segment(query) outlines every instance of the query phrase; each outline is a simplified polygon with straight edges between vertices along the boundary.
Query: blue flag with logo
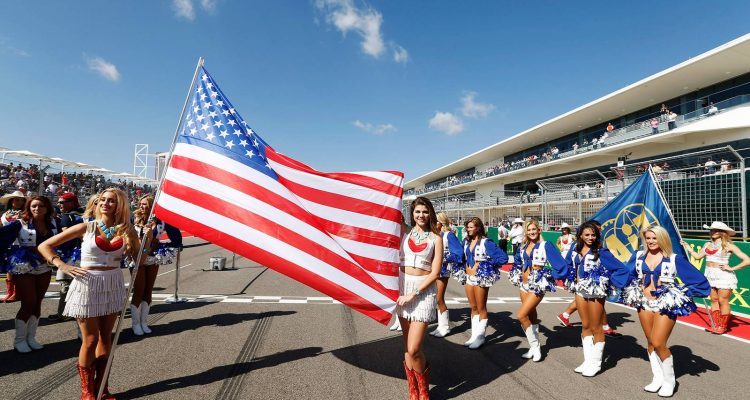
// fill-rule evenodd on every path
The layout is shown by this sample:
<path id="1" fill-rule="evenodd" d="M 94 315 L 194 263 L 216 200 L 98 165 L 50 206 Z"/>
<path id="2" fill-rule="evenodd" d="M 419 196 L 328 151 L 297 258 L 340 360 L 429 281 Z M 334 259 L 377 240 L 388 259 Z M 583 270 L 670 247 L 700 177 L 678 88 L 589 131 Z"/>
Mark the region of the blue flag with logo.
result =
<path id="1" fill-rule="evenodd" d="M 602 231 L 603 243 L 620 261 L 625 262 L 640 248 L 640 230 L 655 224 L 662 226 L 669 234 L 672 244 L 673 252 L 687 258 L 684 248 L 680 244 L 681 237 L 653 173 L 650 167 L 648 171 L 616 197 L 608 203 L 592 218 L 602 224 Z"/>

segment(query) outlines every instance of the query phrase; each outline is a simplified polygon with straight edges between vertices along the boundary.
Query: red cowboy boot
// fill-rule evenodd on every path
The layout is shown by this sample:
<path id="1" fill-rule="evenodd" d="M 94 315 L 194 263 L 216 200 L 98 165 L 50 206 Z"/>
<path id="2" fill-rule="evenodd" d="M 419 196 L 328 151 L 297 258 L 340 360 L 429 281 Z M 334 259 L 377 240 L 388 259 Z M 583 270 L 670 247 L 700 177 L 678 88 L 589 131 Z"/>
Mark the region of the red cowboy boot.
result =
<path id="1" fill-rule="evenodd" d="M 713 324 L 707 328 L 706 327 L 706 331 L 713 333 L 715 333 L 719 329 L 719 325 L 721 325 L 721 311 L 717 310 L 713 310 L 712 312 L 711 310 L 711 321 Z"/>
<path id="2" fill-rule="evenodd" d="M 727 315 L 720 315 L 719 318 L 719 322 L 715 331 L 713 332 L 716 334 L 722 334 L 726 333 L 729 316 L 729 314 L 725 314 Z"/>
<path id="3" fill-rule="evenodd" d="M 94 381 L 95 395 L 97 395 L 99 391 L 105 371 L 107 362 L 107 357 L 103 356 L 97 358 L 95 364 L 96 369 L 96 373 Z M 104 389 L 101 400 L 116 400 L 116 397 L 111 394 L 108 390 L 108 382 L 105 382 Z"/>
<path id="4" fill-rule="evenodd" d="M 429 365 L 426 365 L 425 369 L 422 373 L 416 372 L 418 371 L 413 371 L 416 376 L 417 384 L 419 391 L 419 395 L 418 400 L 429 400 L 429 369 L 430 371 Z"/>
<path id="5" fill-rule="evenodd" d="M 6 296 L 2 299 L 2 301 L 8 303 L 17 301 L 15 285 L 12 278 L 12 274 L 8 273 L 6 276 L 6 284 L 7 292 Z"/>
<path id="6" fill-rule="evenodd" d="M 77 363 L 77 367 L 79 374 L 81 382 L 81 400 L 96 400 L 96 394 L 94 391 L 94 378 L 95 370 L 94 366 L 88 367 L 84 367 Z"/>
<path id="7" fill-rule="evenodd" d="M 416 374 L 414 370 L 408 368 L 404 361 L 404 367 L 408 383 L 409 395 L 409 400 L 419 400 L 419 394 Z"/>

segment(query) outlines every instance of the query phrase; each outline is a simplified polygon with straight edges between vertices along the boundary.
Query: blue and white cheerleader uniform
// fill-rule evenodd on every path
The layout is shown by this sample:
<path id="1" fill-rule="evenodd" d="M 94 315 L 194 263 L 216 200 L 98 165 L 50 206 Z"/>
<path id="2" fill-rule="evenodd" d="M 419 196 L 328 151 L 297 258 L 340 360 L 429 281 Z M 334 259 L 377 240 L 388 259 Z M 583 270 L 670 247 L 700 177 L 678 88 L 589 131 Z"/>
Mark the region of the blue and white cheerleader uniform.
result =
<path id="1" fill-rule="evenodd" d="M 441 271 L 439 277 L 444 278 L 452 276 L 457 278 L 457 272 L 463 268 L 463 250 L 460 242 L 455 234 L 451 231 L 442 232 L 443 246 L 443 259 Z"/>
<path id="2" fill-rule="evenodd" d="M 684 257 L 674 254 L 662 260 L 653 271 L 645 264 L 646 252 L 638 251 L 630 260 L 627 265 L 629 269 L 631 282 L 623 291 L 623 302 L 640 310 L 644 310 L 661 313 L 674 320 L 679 316 L 687 316 L 697 309 L 692 297 L 707 297 L 710 293 L 710 286 L 705 276 Z M 651 291 L 652 298 L 645 296 L 643 289 L 650 286 L 653 281 L 655 290 Z"/>
<path id="3" fill-rule="evenodd" d="M 178 229 L 171 226 L 161 221 L 157 220 L 156 226 L 153 232 L 152 244 L 154 240 L 159 243 L 157 247 L 145 255 L 147 257 L 144 265 L 162 265 L 171 264 L 175 260 L 178 249 L 182 244 L 181 235 Z M 143 240 L 143 226 L 137 225 L 133 225 L 138 235 L 139 239 Z M 168 234 L 170 241 L 165 243 L 158 240 L 165 232 Z"/>
<path id="4" fill-rule="evenodd" d="M 0 228 L 0 249 L 5 250 L 3 257 L 0 257 L 0 270 L 16 275 L 28 274 L 39 275 L 50 272 L 51 268 L 37 251 L 37 246 L 47 239 L 57 234 L 58 229 L 56 221 L 52 220 L 46 235 L 41 235 L 36 231 L 33 221 L 26 222 L 22 219 L 18 219 Z"/>
<path id="5" fill-rule="evenodd" d="M 533 246 L 530 257 L 526 250 L 530 244 L 520 245 L 514 258 L 514 263 L 509 273 L 509 281 L 515 286 L 519 287 L 522 292 L 532 292 L 538 295 L 542 295 L 547 292 L 552 292 L 556 291 L 555 279 L 563 279 L 567 277 L 568 269 L 568 265 L 556 247 L 550 242 L 541 240 Z M 523 283 L 523 273 L 529 270 L 527 281 Z M 531 268 L 537 266 L 542 268 Z"/>
<path id="6" fill-rule="evenodd" d="M 497 247 L 495 243 L 487 238 L 482 238 L 476 244 L 472 252 L 470 248 L 470 239 L 464 239 L 464 247 L 463 252 L 465 263 L 465 268 L 458 273 L 458 281 L 462 284 L 467 284 L 471 286 L 490 287 L 500 278 L 500 267 L 508 261 L 508 257 L 506 253 Z M 477 262 L 478 266 L 474 275 L 470 275 L 466 273 L 466 269 L 473 268 Z"/>
<path id="7" fill-rule="evenodd" d="M 566 259 L 568 266 L 568 275 L 565 281 L 565 288 L 573 293 L 586 299 L 605 298 L 616 293 L 616 289 L 622 289 L 628 284 L 630 276 L 630 270 L 621 262 L 606 248 L 600 248 L 596 258 L 591 250 L 585 255 L 578 254 L 573 247 L 568 253 Z"/>

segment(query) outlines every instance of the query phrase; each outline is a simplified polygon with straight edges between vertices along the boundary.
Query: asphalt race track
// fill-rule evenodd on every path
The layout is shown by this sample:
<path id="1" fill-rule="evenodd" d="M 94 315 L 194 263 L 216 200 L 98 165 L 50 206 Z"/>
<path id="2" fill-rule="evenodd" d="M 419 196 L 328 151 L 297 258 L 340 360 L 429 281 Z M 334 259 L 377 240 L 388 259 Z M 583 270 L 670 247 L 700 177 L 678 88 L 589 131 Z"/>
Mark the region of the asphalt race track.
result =
<path id="1" fill-rule="evenodd" d="M 175 265 L 162 266 L 157 279 L 150 321 L 153 334 L 135 338 L 126 319 L 110 378 L 110 390 L 122 399 L 408 399 L 402 365 L 403 352 L 401 335 L 274 271 L 237 257 L 235 270 L 207 271 L 209 257 L 223 255 L 231 265 L 231 254 L 212 245 L 188 248 L 182 253 L 179 293 L 190 301 L 171 305 L 162 301 L 174 292 Z M 480 350 L 469 350 L 462 345 L 468 338 L 468 308 L 462 288 L 451 280 L 447 296 L 454 329 L 446 339 L 426 338 L 425 351 L 432 367 L 430 396 L 434 399 L 655 399 L 659 396 L 641 390 L 651 379 L 643 334 L 633 310 L 608 304 L 609 322 L 625 335 L 621 338 L 607 338 L 603 372 L 593 378 L 585 378 L 572 371 L 582 360 L 579 319 L 576 314 L 570 319 L 576 323 L 573 328 L 563 328 L 555 318 L 572 297 L 563 291 L 549 295 L 539 309 L 543 362 L 535 363 L 520 357 L 528 346 L 513 315 L 518 306 L 517 291 L 504 280 L 490 290 L 488 341 Z M 19 303 L 0 304 L 0 399 L 75 399 L 80 397 L 79 381 L 75 365 L 80 344 L 76 337 L 74 322 L 53 323 L 45 317 L 56 311 L 57 287 L 53 282 L 43 306 L 37 338 L 46 348 L 23 356 L 12 350 L 13 322 Z M 742 398 L 747 386 L 750 345 L 739 340 L 712 335 L 678 323 L 670 339 L 678 382 L 675 399 Z M 185 244 L 201 242 L 191 237 Z"/>

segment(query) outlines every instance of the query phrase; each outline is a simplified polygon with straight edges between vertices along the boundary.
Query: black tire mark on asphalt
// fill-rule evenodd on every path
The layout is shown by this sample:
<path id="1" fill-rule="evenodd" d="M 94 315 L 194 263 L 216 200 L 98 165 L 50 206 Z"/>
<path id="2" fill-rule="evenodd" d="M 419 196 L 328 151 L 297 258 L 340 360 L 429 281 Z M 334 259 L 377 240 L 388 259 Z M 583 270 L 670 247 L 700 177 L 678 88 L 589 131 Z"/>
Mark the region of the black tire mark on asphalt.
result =
<path id="1" fill-rule="evenodd" d="M 357 366 L 360 365 L 360 354 L 358 348 L 357 331 L 353 316 L 352 309 L 348 307 L 341 307 L 342 326 L 347 348 L 353 349 L 353 365 Z M 368 399 L 367 390 L 363 390 L 366 386 L 364 372 L 363 368 L 358 368 L 353 373 L 351 369 L 347 368 L 344 372 L 348 375 L 355 374 L 356 376 L 351 379 L 345 379 L 347 394 L 347 398 L 352 399 Z"/>
<path id="2" fill-rule="evenodd" d="M 240 398 L 242 388 L 245 375 L 252 370 L 251 362 L 255 356 L 255 354 L 262 343 L 270 327 L 272 317 L 270 313 L 264 312 L 260 316 L 253 329 L 249 335 L 222 386 L 216 396 L 216 400 L 232 400 Z"/>

